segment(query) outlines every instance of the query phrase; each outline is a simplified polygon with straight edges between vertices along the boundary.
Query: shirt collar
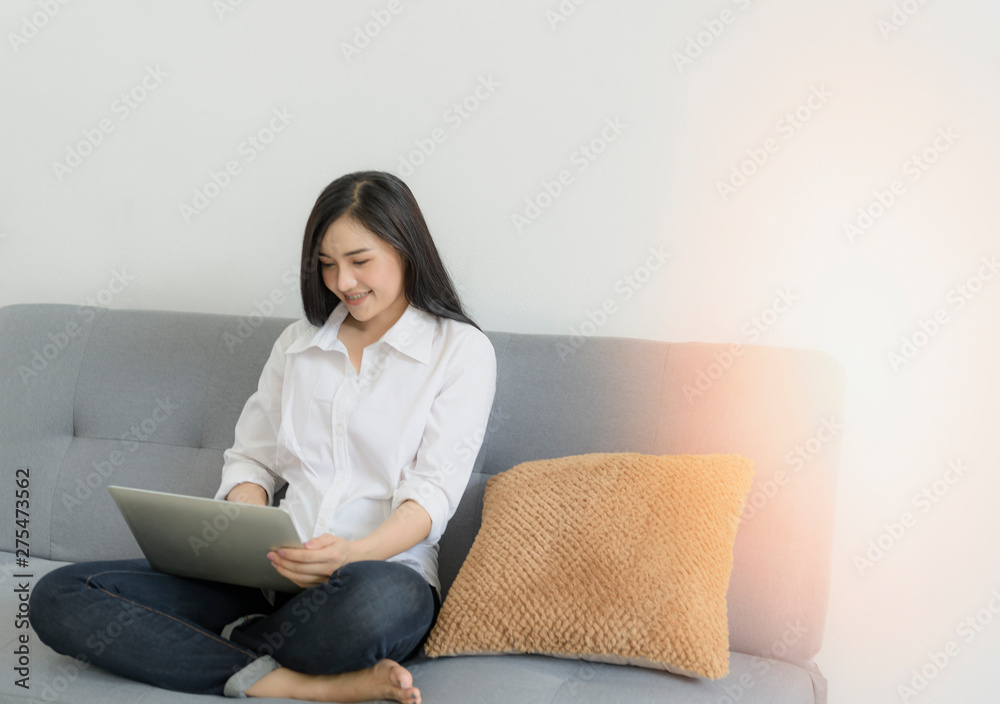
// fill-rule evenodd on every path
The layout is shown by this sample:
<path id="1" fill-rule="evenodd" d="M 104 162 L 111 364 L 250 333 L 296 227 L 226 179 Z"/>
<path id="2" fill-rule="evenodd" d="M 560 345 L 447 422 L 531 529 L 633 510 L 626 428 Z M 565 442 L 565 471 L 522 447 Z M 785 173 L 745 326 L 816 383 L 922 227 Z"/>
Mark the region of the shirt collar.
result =
<path id="1" fill-rule="evenodd" d="M 387 344 L 402 353 L 423 364 L 429 364 L 433 334 L 437 317 L 416 308 L 409 304 L 399 319 L 375 344 Z M 348 314 L 347 306 L 343 302 L 334 308 L 326 322 L 311 335 L 307 333 L 292 343 L 286 350 L 286 354 L 301 352 L 311 347 L 316 347 L 328 351 L 339 349 L 343 350 L 343 345 L 337 337 L 341 325 Z"/>

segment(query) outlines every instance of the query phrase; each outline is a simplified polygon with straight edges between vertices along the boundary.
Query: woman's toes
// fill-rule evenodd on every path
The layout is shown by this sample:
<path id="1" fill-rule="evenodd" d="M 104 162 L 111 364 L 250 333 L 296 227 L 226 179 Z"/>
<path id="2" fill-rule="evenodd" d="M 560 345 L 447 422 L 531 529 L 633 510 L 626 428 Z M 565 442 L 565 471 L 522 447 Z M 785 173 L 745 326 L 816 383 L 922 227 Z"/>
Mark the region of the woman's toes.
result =
<path id="1" fill-rule="evenodd" d="M 388 686 L 387 692 L 388 697 L 407 704 L 419 704 L 421 699 L 419 690 L 413 686 L 412 674 L 405 668 L 394 661 L 386 659 L 378 662 L 373 668 L 373 673 L 376 679 Z"/>

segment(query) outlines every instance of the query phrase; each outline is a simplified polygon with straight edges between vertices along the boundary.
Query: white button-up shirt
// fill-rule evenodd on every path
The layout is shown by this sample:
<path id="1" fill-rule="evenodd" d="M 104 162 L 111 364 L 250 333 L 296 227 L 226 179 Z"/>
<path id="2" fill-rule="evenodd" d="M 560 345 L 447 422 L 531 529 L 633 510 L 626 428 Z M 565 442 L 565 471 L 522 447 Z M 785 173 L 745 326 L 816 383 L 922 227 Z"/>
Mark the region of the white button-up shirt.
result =
<path id="1" fill-rule="evenodd" d="M 303 541 L 327 533 L 347 539 L 365 538 L 401 504 L 409 498 L 422 506 L 432 518 L 430 535 L 411 549 L 389 559 L 411 566 L 440 591 L 437 569 L 437 545 L 464 492 L 483 438 L 495 391 L 497 359 L 488 337 L 471 325 L 431 315 L 410 306 L 381 339 L 364 349 L 359 374 L 354 371 L 346 348 L 336 335 L 348 312 L 341 303 L 320 329 L 303 320 L 291 324 L 277 339 L 261 375 L 258 389 L 248 400 L 236 425 L 234 446 L 225 452 L 221 485 L 215 497 L 222 500 L 239 482 L 254 482 L 267 490 L 269 502 L 285 482 L 289 486 L 280 506 L 289 512 Z"/>

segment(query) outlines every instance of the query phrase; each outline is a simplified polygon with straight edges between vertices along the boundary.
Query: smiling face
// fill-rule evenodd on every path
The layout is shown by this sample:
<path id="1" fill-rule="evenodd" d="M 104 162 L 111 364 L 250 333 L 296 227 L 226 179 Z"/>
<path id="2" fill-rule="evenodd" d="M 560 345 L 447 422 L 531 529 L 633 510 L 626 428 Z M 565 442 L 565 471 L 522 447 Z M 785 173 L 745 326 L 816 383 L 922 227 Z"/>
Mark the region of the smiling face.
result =
<path id="1" fill-rule="evenodd" d="M 348 308 L 349 313 L 359 329 L 374 336 L 380 336 L 396 322 L 409 305 L 404 292 L 404 279 L 403 262 L 394 248 L 347 215 L 337 218 L 328 228 L 319 247 L 319 259 L 324 283 Z"/>

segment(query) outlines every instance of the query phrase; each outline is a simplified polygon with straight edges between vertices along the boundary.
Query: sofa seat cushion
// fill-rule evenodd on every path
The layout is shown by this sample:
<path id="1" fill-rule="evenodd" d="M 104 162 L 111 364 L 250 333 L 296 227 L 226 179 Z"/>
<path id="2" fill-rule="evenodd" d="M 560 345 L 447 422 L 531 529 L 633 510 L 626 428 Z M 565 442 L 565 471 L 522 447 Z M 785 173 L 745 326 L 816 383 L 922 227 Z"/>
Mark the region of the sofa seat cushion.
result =
<path id="1" fill-rule="evenodd" d="M 819 704 L 826 701 L 826 681 L 811 662 L 801 665 L 730 652 L 730 672 L 727 678 L 716 680 L 690 678 L 659 670 L 538 655 L 457 656 L 452 658 L 416 659 L 404 663 L 413 674 L 424 701 L 439 704 L 466 704 L 471 701 L 483 704 L 660 704 L 666 702 L 711 703 L 737 701 L 741 704 Z"/>

